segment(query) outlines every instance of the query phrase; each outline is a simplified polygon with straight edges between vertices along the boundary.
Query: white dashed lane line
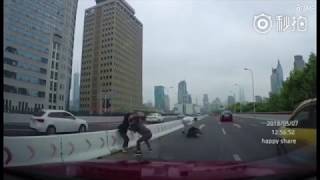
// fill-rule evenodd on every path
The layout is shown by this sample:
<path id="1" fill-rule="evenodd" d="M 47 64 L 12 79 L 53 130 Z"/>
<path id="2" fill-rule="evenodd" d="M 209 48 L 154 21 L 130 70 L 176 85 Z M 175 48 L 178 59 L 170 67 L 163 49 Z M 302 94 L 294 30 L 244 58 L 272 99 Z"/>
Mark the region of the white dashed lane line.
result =
<path id="1" fill-rule="evenodd" d="M 242 127 L 238 124 L 234 123 L 233 125 L 238 128 L 240 128 Z"/>
<path id="2" fill-rule="evenodd" d="M 225 136 L 226 134 L 226 130 L 225 132 L 224 128 L 222 128 L 222 131 Z"/>
<path id="3" fill-rule="evenodd" d="M 241 159 L 239 155 L 237 154 L 233 154 L 233 157 L 235 161 L 241 161 Z"/>

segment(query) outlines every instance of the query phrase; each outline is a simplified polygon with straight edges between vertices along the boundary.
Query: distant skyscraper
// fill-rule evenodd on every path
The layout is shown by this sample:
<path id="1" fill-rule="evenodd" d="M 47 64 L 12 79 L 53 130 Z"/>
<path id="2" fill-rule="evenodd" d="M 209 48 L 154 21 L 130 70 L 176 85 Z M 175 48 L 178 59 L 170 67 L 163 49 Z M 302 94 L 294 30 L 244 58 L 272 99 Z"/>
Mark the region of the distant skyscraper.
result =
<path id="1" fill-rule="evenodd" d="M 4 0 L 4 6 L 3 58 L 3 83 L 4 111 L 32 112 L 42 109 L 69 109 L 69 101 L 72 70 L 74 35 L 77 7 L 78 0 L 69 0 L 65 1 L 59 0 L 48 1 L 36 0 Z"/>
<path id="2" fill-rule="evenodd" d="M 165 99 L 164 86 L 155 86 L 154 89 L 155 104 L 155 108 L 161 110 L 163 110 L 164 112 L 165 108 Z"/>
<path id="3" fill-rule="evenodd" d="M 170 100 L 168 95 L 165 95 L 165 111 L 168 111 L 166 112 L 170 111 Z"/>
<path id="4" fill-rule="evenodd" d="M 281 89 L 283 85 L 283 73 L 281 65 L 279 59 L 278 62 L 277 67 L 276 69 L 272 69 L 271 82 L 271 93 L 269 94 L 279 94 Z"/>
<path id="5" fill-rule="evenodd" d="M 235 100 L 234 96 L 228 96 L 228 102 L 227 100 L 228 106 L 235 104 Z"/>
<path id="6" fill-rule="evenodd" d="M 73 81 L 73 98 L 72 103 L 73 101 L 73 108 L 71 108 L 75 111 L 79 111 L 80 103 L 80 88 L 79 83 L 80 79 L 78 78 L 80 78 L 80 74 L 77 72 L 78 73 L 74 73 L 73 78 L 74 78 Z"/>
<path id="7" fill-rule="evenodd" d="M 143 26 L 141 22 L 136 18 L 134 9 L 124 0 L 97 0 L 96 5 L 85 10 L 84 21 L 83 40 L 82 63 L 81 70 L 80 107 L 82 111 L 96 114 L 97 113 L 101 114 L 104 112 L 118 112 L 131 111 L 142 107 L 142 66 Z"/>
<path id="8" fill-rule="evenodd" d="M 303 61 L 303 56 L 301 55 L 295 55 L 294 58 L 294 70 L 302 70 L 304 68 L 305 64 L 304 59 Z"/>
<path id="9" fill-rule="evenodd" d="M 203 110 L 206 112 L 208 112 L 209 108 L 209 101 L 208 94 L 204 94 L 203 97 Z"/>
<path id="10" fill-rule="evenodd" d="M 188 102 L 188 98 L 190 97 L 188 97 L 187 86 L 186 81 L 180 81 L 178 85 L 178 104 L 184 104 Z"/>
<path id="11" fill-rule="evenodd" d="M 188 104 L 192 104 L 192 99 L 191 94 L 188 94 L 187 98 L 188 96 L 187 102 Z"/>
<path id="12" fill-rule="evenodd" d="M 263 100 L 264 99 L 260 96 L 255 96 L 255 102 L 257 103 L 261 103 Z"/>

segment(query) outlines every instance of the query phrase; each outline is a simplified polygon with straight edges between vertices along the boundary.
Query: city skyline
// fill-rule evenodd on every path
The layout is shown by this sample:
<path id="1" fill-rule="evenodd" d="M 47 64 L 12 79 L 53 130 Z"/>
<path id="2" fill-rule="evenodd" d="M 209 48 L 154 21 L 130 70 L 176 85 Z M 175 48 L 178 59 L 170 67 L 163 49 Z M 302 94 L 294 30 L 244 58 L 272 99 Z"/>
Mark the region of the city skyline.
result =
<path id="1" fill-rule="evenodd" d="M 232 86 L 235 82 L 242 86 L 246 100 L 252 100 L 250 74 L 243 71 L 244 66 L 253 69 L 255 76 L 255 93 L 266 97 L 270 91 L 270 70 L 274 65 L 274 59 L 281 59 L 285 81 L 293 67 L 292 55 L 301 54 L 307 60 L 310 53 L 315 51 L 315 21 L 316 15 L 314 10 L 301 13 L 296 12 L 296 6 L 299 1 L 290 1 L 244 2 L 245 7 L 237 3 L 210 1 L 157 1 L 131 0 L 130 5 L 136 9 L 136 16 L 144 23 L 143 78 L 143 102 L 153 101 L 153 86 L 160 84 L 167 86 L 174 86 L 169 95 L 174 104 L 177 99 L 177 84 L 182 78 L 189 82 L 188 90 L 193 93 L 191 97 L 201 99 L 203 93 L 208 93 L 209 97 L 219 97 L 224 100 L 228 94 L 225 89 L 237 90 Z M 254 15 L 262 12 L 256 11 L 257 7 L 267 13 L 274 15 L 281 13 L 285 15 L 302 14 L 308 16 L 308 30 L 304 32 L 286 32 L 282 33 L 273 31 L 265 35 L 258 34 L 252 28 L 252 20 Z M 79 69 L 77 54 L 82 54 L 76 47 L 81 45 L 80 37 L 75 37 L 75 47 L 74 69 Z M 79 1 L 79 12 L 82 6 L 89 7 L 95 5 L 94 1 Z M 186 29 L 190 26 L 202 27 L 190 31 Z M 77 33 L 81 34 L 83 25 L 79 24 Z M 182 15 L 176 15 L 176 9 L 182 10 Z M 76 21 L 84 19 L 80 13 Z M 315 1 L 308 1 L 310 5 L 315 5 Z M 192 38 L 194 33 L 200 34 L 196 38 Z M 170 27 L 170 33 L 166 29 L 162 27 Z M 160 6 L 155 10 L 153 6 Z M 170 41 L 163 41 L 163 39 L 170 39 Z M 197 73 L 190 73 L 196 69 Z M 201 46 L 192 46 L 200 43 Z M 201 23 L 198 19 L 204 19 Z M 216 36 L 210 36 L 213 32 Z M 231 14 L 229 8 L 233 9 Z M 256 49 L 253 53 L 251 49 Z M 228 72 L 227 77 L 224 72 Z M 277 9 L 273 8 L 276 4 Z"/>

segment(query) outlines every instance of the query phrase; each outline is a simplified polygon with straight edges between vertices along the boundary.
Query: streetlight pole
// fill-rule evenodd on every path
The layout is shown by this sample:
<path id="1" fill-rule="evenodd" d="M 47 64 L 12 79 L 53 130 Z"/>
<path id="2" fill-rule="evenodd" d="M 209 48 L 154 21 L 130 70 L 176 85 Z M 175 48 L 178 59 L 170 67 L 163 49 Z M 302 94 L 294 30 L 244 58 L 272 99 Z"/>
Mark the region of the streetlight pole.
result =
<path id="1" fill-rule="evenodd" d="M 255 104 L 254 89 L 254 75 L 252 70 L 248 68 L 244 68 L 244 70 L 247 70 L 251 72 L 252 84 L 252 91 L 253 105 L 253 110 L 255 114 Z"/>
<path id="2" fill-rule="evenodd" d="M 239 98 L 240 110 L 240 114 L 242 110 L 241 109 L 241 97 L 240 99 L 241 95 L 241 89 L 239 84 L 236 83 L 233 85 L 238 86 L 239 90 Z"/>

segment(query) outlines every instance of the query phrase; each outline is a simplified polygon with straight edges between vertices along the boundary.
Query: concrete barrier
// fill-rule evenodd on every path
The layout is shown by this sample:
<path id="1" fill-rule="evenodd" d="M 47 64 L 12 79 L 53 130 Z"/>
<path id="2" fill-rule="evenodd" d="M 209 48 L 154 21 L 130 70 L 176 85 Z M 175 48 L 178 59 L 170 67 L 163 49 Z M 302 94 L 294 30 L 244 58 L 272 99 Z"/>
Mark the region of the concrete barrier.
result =
<path id="1" fill-rule="evenodd" d="M 65 135 L 61 136 L 61 140 L 62 150 L 61 157 L 63 162 L 77 161 L 86 160 L 99 157 L 108 154 L 110 154 L 110 150 L 108 146 L 107 136 L 107 132 L 105 131 L 101 131 L 99 132 L 95 132 L 85 133 L 75 134 Z"/>
<path id="2" fill-rule="evenodd" d="M 4 158 L 3 163 L 4 167 L 23 166 L 49 163 L 66 162 L 87 160 L 96 158 L 110 154 L 121 150 L 123 141 L 117 130 L 111 130 L 107 131 L 103 131 L 86 133 L 61 135 L 43 136 L 12 137 L 4 137 L 3 156 Z M 183 127 L 181 120 L 176 120 L 171 122 L 148 125 L 147 126 L 152 131 L 153 135 L 152 140 L 168 134 L 177 130 Z M 132 147 L 136 145 L 136 140 L 141 136 L 128 130 L 129 142 L 129 147 Z M 198 118 L 201 120 L 207 116 L 203 116 Z"/>
<path id="3" fill-rule="evenodd" d="M 61 136 L 57 135 L 58 136 L 41 136 L 37 137 L 33 136 L 23 137 L 4 137 L 3 158 L 4 156 L 3 163 L 4 166 L 15 166 L 32 165 L 42 163 L 50 163 L 61 162 Z"/>

